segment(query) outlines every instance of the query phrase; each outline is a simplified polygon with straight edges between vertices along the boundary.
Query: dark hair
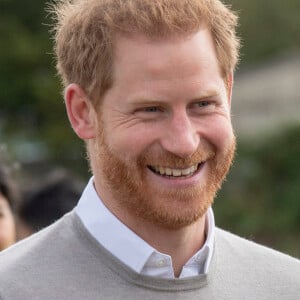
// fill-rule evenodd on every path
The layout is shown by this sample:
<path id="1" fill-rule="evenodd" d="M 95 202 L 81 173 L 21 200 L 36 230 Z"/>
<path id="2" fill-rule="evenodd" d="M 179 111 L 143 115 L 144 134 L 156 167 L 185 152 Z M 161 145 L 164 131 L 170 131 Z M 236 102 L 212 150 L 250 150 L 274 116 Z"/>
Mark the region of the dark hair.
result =
<path id="1" fill-rule="evenodd" d="M 65 173 L 56 174 L 56 172 L 49 177 L 35 190 L 24 195 L 24 199 L 20 204 L 18 210 L 18 215 L 22 222 L 29 226 L 32 231 L 36 232 L 45 227 L 51 224 L 68 212 L 74 208 L 81 194 L 83 184 L 75 180 Z"/>

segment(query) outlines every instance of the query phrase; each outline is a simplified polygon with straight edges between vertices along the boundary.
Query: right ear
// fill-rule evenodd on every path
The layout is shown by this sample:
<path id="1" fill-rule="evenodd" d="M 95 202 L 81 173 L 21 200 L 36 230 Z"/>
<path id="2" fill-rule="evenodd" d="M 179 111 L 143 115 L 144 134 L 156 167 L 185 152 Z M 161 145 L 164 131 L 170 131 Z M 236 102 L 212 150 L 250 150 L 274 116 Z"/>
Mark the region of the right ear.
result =
<path id="1" fill-rule="evenodd" d="M 79 138 L 86 140 L 86 139 L 90 139 L 95 138 L 96 134 L 96 123 L 97 125 L 96 113 L 94 107 L 84 91 L 79 85 L 73 83 L 66 87 L 65 92 L 65 101 L 68 117 L 73 129 Z"/>

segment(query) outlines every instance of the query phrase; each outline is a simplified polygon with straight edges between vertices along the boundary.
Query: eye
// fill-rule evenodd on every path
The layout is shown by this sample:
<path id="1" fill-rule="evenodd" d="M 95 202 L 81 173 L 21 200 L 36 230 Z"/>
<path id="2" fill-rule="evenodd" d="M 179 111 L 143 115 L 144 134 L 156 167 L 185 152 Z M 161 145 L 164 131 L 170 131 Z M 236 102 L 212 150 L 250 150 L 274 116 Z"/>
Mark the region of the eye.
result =
<path id="1" fill-rule="evenodd" d="M 158 107 L 154 106 L 150 106 L 152 107 L 146 107 L 142 109 L 142 111 L 147 112 L 158 112 L 159 111 Z"/>
<path id="2" fill-rule="evenodd" d="M 199 101 L 201 102 L 197 102 L 196 105 L 199 107 L 205 107 L 211 104 L 210 103 L 209 101 Z"/>
<path id="3" fill-rule="evenodd" d="M 197 102 L 191 103 L 190 108 L 193 109 L 205 108 L 209 107 L 213 105 L 213 102 L 208 100 L 201 100 L 203 101 L 199 101 Z"/>
<path id="4" fill-rule="evenodd" d="M 215 112 L 217 106 L 217 102 L 214 100 L 209 99 L 205 100 L 204 99 L 199 101 L 191 103 L 189 106 L 189 110 L 194 113 L 198 115 L 209 114 Z"/>
<path id="5" fill-rule="evenodd" d="M 158 112 L 158 114 L 164 111 L 164 109 L 162 107 L 158 106 L 144 106 L 146 107 L 141 107 L 137 109 L 136 108 L 136 113 L 147 114 L 151 113 L 152 114 L 157 114 Z"/>
<path id="6" fill-rule="evenodd" d="M 148 121 L 152 120 L 156 120 L 160 118 L 164 115 L 164 111 L 165 111 L 163 107 L 154 105 L 155 106 L 146 106 L 136 109 L 134 113 L 136 117 L 140 118 L 142 120 Z"/>

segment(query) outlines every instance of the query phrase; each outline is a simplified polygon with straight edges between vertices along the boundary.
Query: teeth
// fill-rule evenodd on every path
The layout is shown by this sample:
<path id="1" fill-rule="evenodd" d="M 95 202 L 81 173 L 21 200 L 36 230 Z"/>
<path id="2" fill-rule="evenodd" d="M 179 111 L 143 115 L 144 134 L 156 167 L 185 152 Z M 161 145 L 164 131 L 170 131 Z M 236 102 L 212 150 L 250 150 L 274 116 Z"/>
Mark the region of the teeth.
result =
<path id="1" fill-rule="evenodd" d="M 159 168 L 159 172 L 162 176 L 164 173 L 164 168 L 160 167 Z"/>
<path id="2" fill-rule="evenodd" d="M 162 175 L 173 176 L 175 177 L 186 176 L 192 175 L 197 169 L 198 168 L 198 164 L 197 164 L 185 169 L 174 169 L 162 167 L 161 166 L 157 167 L 158 166 L 152 167 L 157 173 L 158 173 Z"/>
<path id="3" fill-rule="evenodd" d="M 168 168 L 166 168 L 165 171 L 164 175 L 165 174 L 170 176 L 171 174 L 172 176 L 172 169 Z"/>
<path id="4" fill-rule="evenodd" d="M 182 173 L 181 170 L 175 169 L 172 170 L 172 175 L 176 177 L 181 176 Z"/>
<path id="5" fill-rule="evenodd" d="M 186 176 L 190 174 L 191 173 L 193 173 L 194 169 L 195 168 L 191 167 L 187 169 L 181 171 L 182 175 Z"/>

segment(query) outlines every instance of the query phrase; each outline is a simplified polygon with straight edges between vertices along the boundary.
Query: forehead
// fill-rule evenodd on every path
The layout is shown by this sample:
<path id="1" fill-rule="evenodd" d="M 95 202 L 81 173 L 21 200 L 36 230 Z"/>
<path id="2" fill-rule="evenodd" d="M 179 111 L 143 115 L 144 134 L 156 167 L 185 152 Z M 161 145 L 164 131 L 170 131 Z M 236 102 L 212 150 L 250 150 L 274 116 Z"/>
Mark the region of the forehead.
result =
<path id="1" fill-rule="evenodd" d="M 113 85 L 109 94 L 114 95 L 117 93 L 118 98 L 122 93 L 122 98 L 125 99 L 127 94 L 131 97 L 138 97 L 149 96 L 159 98 L 166 95 L 170 98 L 184 97 L 185 99 L 194 98 L 201 92 L 223 88 L 223 81 L 211 33 L 207 27 L 203 27 L 196 32 L 181 36 L 172 36 L 166 39 L 153 39 L 140 34 L 129 36 L 120 36 L 115 39 L 113 81 Z"/>
<path id="2" fill-rule="evenodd" d="M 197 66 L 201 69 L 210 69 L 216 72 L 215 68 L 219 69 L 219 65 L 211 33 L 207 27 L 203 27 L 196 32 L 184 35 L 173 36 L 166 38 L 150 38 L 141 34 L 137 34 L 130 36 L 116 35 L 114 45 L 114 79 L 116 80 L 119 73 L 130 68 L 132 72 L 142 72 L 159 79 L 161 77 L 165 78 L 167 71 L 174 69 L 180 70 L 181 76 L 190 75 L 183 73 L 186 71 L 190 73 L 191 69 L 198 71 Z M 173 72 L 168 72 L 169 77 Z M 172 74 L 178 77 L 178 74 Z"/>

